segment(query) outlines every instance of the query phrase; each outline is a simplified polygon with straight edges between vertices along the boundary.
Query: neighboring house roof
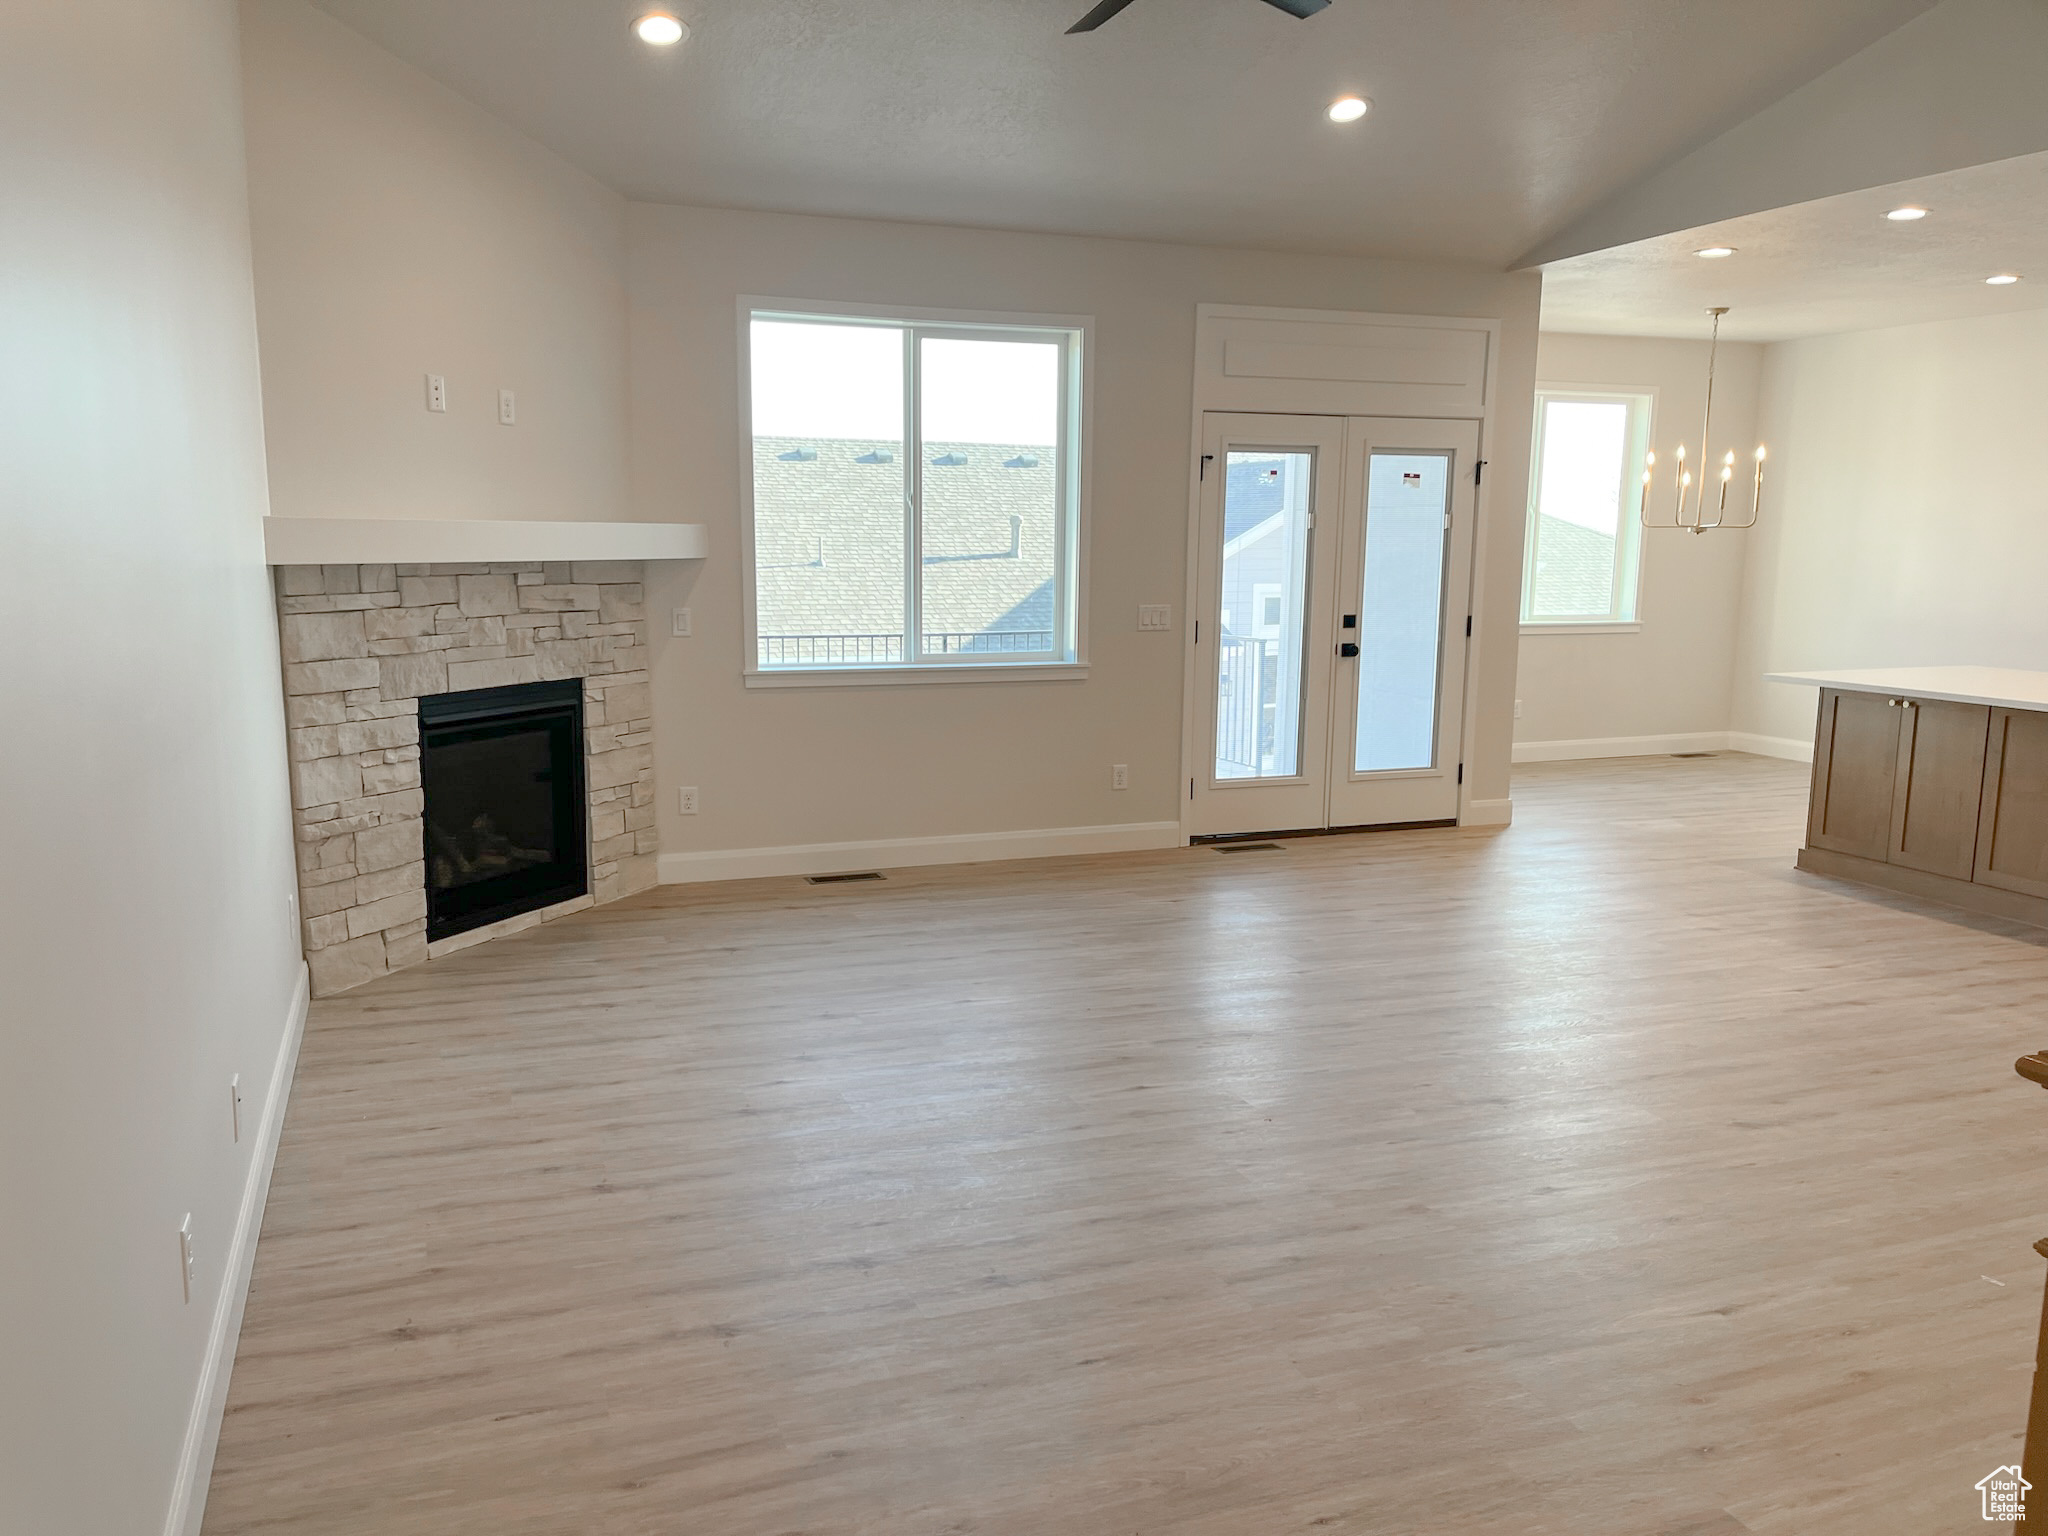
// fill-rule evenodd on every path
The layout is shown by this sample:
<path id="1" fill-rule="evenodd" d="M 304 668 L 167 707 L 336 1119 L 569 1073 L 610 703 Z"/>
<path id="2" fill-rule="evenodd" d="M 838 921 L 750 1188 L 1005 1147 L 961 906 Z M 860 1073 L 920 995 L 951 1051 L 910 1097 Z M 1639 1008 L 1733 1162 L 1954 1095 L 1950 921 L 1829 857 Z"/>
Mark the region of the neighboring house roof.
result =
<path id="1" fill-rule="evenodd" d="M 1542 615 L 1604 615 L 1611 610 L 1615 564 L 1613 537 L 1554 516 L 1538 515 L 1531 589 L 1537 599 L 1534 611 Z"/>
<path id="2" fill-rule="evenodd" d="M 904 444 L 872 440 L 760 437 L 754 444 L 754 512 L 758 628 L 761 635 L 896 635 L 902 630 L 904 608 L 905 486 Z M 924 445 L 923 630 L 929 635 L 1053 630 L 1057 452 L 1051 445 L 928 443 Z"/>
<path id="3" fill-rule="evenodd" d="M 1256 525 L 1278 515 L 1283 509 L 1284 481 L 1272 472 L 1279 462 L 1279 456 L 1232 453 L 1227 464 L 1224 506 L 1224 537 L 1226 544 Z"/>

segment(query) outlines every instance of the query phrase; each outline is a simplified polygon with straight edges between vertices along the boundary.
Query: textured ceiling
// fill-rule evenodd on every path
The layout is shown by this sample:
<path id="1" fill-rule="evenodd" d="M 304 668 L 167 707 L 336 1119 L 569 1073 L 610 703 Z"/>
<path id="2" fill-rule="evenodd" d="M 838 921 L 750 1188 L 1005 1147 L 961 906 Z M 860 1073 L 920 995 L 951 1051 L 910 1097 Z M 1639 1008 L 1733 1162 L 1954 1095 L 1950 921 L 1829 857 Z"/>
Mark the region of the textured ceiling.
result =
<path id="1" fill-rule="evenodd" d="M 1551 331 L 1696 337 L 1707 333 L 1709 305 L 1731 305 L 1721 333 L 1734 339 L 1761 341 L 2048 307 L 2048 152 L 1778 209 L 1545 265 L 1542 325 Z M 1890 223 L 1883 213 L 1906 203 L 1926 206 L 1930 216 L 1914 223 Z M 1734 257 L 1705 261 L 1693 253 L 1714 244 L 1737 247 Z M 2001 270 L 2027 279 L 2011 287 L 1988 287 L 1983 278 Z"/>
<path id="2" fill-rule="evenodd" d="M 1301 250 L 1465 260 L 1500 267 L 1632 180 L 1743 118 L 1927 8 L 1925 0 L 1345 0 L 1299 22 L 1256 0 L 1141 0 L 1092 35 L 1064 36 L 1085 0 L 686 0 L 675 7 L 694 31 L 682 50 L 656 54 L 630 37 L 627 24 L 644 6 L 612 0 L 319 0 L 322 8 L 632 198 Z M 1367 94 L 1375 108 L 1360 125 L 1332 126 L 1320 110 L 1347 91 Z"/>

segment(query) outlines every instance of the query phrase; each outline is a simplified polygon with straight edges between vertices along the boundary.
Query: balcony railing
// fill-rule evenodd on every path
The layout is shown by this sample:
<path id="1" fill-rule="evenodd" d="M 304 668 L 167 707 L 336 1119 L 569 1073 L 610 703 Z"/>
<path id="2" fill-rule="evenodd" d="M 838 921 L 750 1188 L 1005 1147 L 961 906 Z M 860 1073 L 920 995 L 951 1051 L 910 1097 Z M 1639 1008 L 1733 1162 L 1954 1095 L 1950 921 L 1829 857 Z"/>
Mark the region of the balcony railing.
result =
<path id="1" fill-rule="evenodd" d="M 1217 710 L 1217 770 L 1220 778 L 1255 777 L 1271 771 L 1278 696 L 1278 652 L 1276 643 L 1263 638 L 1225 634 L 1220 639 Z"/>
<path id="2" fill-rule="evenodd" d="M 760 635 L 759 640 L 759 666 L 768 667 L 900 664 L 904 659 L 904 636 L 896 634 L 810 634 Z M 926 632 L 922 637 L 923 655 L 1013 654 L 1048 654 L 1053 648 L 1053 633 L 1047 629 L 961 632 Z"/>

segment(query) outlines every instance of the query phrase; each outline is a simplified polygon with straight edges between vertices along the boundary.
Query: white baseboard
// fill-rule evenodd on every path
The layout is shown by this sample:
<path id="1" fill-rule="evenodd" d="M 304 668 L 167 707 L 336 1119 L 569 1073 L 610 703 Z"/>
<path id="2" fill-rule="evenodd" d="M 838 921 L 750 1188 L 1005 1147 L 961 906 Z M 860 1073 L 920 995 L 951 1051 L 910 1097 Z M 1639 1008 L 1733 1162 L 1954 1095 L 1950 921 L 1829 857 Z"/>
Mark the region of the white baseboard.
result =
<path id="1" fill-rule="evenodd" d="M 253 1268 L 256 1246 L 309 1005 L 309 971 L 302 961 L 256 1137 L 235 1230 L 229 1247 L 202 1368 L 189 1419 L 164 1530 L 166 1536 L 200 1536 L 209 1481 L 222 1423 L 228 1387 Z"/>
<path id="2" fill-rule="evenodd" d="M 1815 745 L 1811 739 L 1773 737 L 1738 731 L 1728 733 L 1728 746 L 1732 750 L 1811 764 Z"/>
<path id="3" fill-rule="evenodd" d="M 1495 799 L 1475 799 L 1468 802 L 1466 813 L 1460 820 L 1460 826 L 1504 826 L 1512 823 L 1512 798 Z"/>
<path id="4" fill-rule="evenodd" d="M 662 853 L 658 859 L 659 881 L 666 884 L 781 876 L 840 873 L 875 868 L 894 868 L 1180 847 L 1183 839 L 1178 822 L 1159 822 L 858 841 L 714 851 Z"/>
<path id="5" fill-rule="evenodd" d="M 1516 763 L 1543 762 L 1622 757 L 1668 755 L 1681 752 L 1705 752 L 1729 749 L 1729 732 L 1716 731 L 1627 737 L 1517 742 L 1512 745 L 1512 761 Z"/>
<path id="6" fill-rule="evenodd" d="M 1629 737 L 1523 742 L 1513 744 L 1512 761 L 1516 763 L 1659 755 L 1688 752 L 1734 751 L 1810 763 L 1813 755 L 1812 741 L 1792 738 L 1779 738 L 1738 731 L 1721 731 Z"/>

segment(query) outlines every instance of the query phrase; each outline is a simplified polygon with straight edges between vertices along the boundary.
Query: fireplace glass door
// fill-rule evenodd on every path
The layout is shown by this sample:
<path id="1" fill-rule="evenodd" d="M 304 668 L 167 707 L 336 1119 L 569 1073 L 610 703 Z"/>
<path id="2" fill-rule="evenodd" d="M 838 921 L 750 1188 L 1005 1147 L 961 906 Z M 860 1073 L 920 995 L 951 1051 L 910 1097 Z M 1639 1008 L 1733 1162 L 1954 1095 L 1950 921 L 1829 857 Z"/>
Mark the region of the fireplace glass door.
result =
<path id="1" fill-rule="evenodd" d="M 588 891 L 581 682 L 573 679 L 432 696 L 420 701 L 425 860 L 430 942 L 582 895 Z"/>

